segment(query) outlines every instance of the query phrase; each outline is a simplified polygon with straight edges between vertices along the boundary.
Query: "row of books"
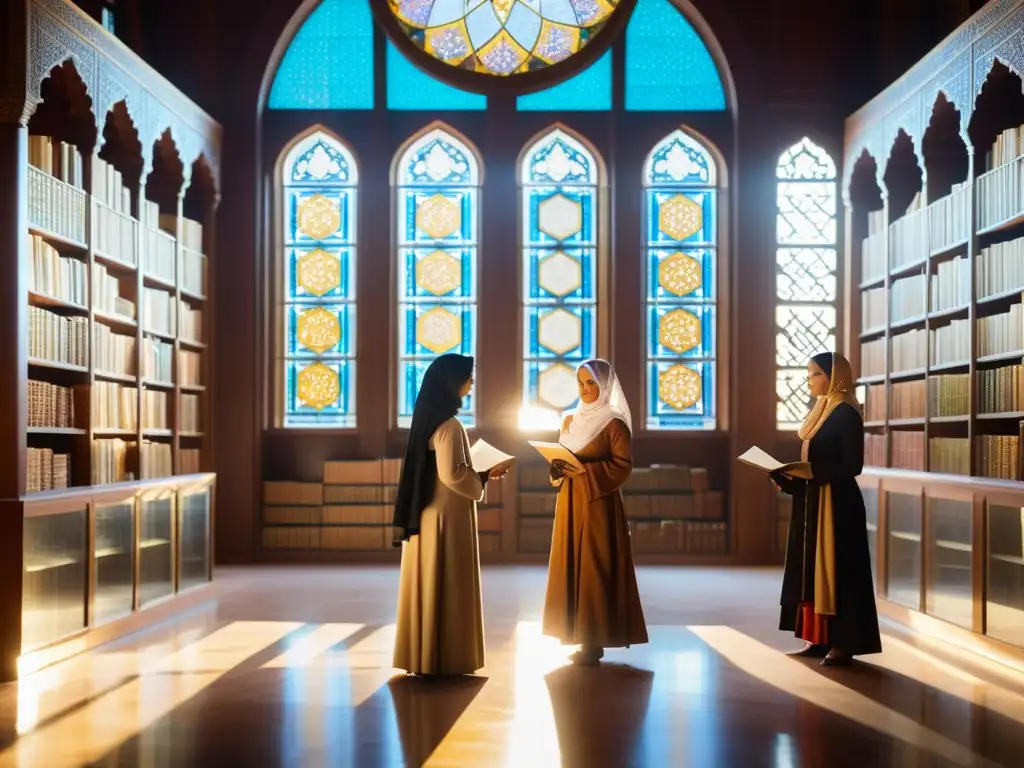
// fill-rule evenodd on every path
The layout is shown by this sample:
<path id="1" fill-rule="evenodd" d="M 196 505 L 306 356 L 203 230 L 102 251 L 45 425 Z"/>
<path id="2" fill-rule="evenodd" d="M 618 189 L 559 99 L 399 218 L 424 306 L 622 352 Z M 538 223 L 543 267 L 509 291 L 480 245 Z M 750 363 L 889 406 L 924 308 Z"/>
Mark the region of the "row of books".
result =
<path id="1" fill-rule="evenodd" d="M 140 313 L 143 326 L 146 330 L 174 336 L 177 328 L 177 302 L 172 295 L 161 289 L 143 288 L 144 299 L 143 306 Z"/>
<path id="2" fill-rule="evenodd" d="M 892 383 L 891 392 L 891 406 L 890 419 L 904 419 L 923 418 L 925 414 L 926 402 L 926 380 L 918 380 Z"/>
<path id="3" fill-rule="evenodd" d="M 929 235 L 928 250 L 932 253 L 966 241 L 969 237 L 972 190 L 970 182 L 965 182 L 958 184 L 954 184 L 950 194 L 929 204 Z"/>
<path id="4" fill-rule="evenodd" d="M 685 494 L 663 493 L 658 494 L 630 493 L 624 494 L 624 506 L 628 519 L 697 519 L 720 520 L 724 519 L 723 496 L 721 492 L 711 491 L 707 492 Z M 548 508 L 553 512 L 553 504 Z"/>
<path id="5" fill-rule="evenodd" d="M 144 440 L 141 449 L 141 474 L 144 479 L 152 479 L 170 476 L 174 474 L 173 466 L 172 449 L 169 443 L 156 442 Z"/>
<path id="6" fill-rule="evenodd" d="M 190 308 L 183 302 L 179 305 L 180 334 L 180 338 L 200 342 L 203 337 L 202 311 Z"/>
<path id="7" fill-rule="evenodd" d="M 201 373 L 200 369 L 201 357 L 200 353 L 183 350 L 179 350 L 178 377 L 179 384 L 187 386 L 201 386 Z"/>
<path id="8" fill-rule="evenodd" d="M 103 264 L 94 263 L 92 268 L 93 280 L 93 301 L 95 310 L 101 312 L 133 320 L 135 316 L 135 306 L 132 301 L 121 296 L 121 283 L 117 276 L 111 275 Z"/>
<path id="9" fill-rule="evenodd" d="M 978 178 L 977 185 L 977 222 L 979 230 L 999 225 L 1021 214 L 1021 202 L 1024 197 L 1024 175 L 1021 171 L 1021 163 L 1015 159 Z"/>
<path id="10" fill-rule="evenodd" d="M 976 439 L 977 475 L 984 477 L 1011 480 L 1020 480 L 1020 441 L 1017 435 L 983 435 Z M 929 471 L 946 474 L 970 475 L 970 441 L 966 438 L 933 437 L 928 440 L 928 459 Z M 914 471 L 925 471 L 925 433 L 918 431 L 892 432 L 893 442 L 892 467 Z M 884 435 L 866 435 L 865 440 L 865 464 L 872 466 L 884 466 Z"/>
<path id="11" fill-rule="evenodd" d="M 91 410 L 92 426 L 96 429 L 111 429 L 131 431 L 137 429 L 138 419 L 138 389 L 112 382 L 97 381 L 92 385 Z M 79 385 L 75 388 L 80 390 L 88 396 L 88 388 L 84 385 Z"/>
<path id="12" fill-rule="evenodd" d="M 1018 364 L 978 372 L 979 413 L 995 414 L 1000 413 L 1014 413 L 1024 411 L 1024 365 Z"/>
<path id="13" fill-rule="evenodd" d="M 931 365 L 950 365 L 964 363 L 970 359 L 971 353 L 971 327 L 969 319 L 957 319 L 942 327 L 930 329 L 929 345 Z"/>
<path id="14" fill-rule="evenodd" d="M 168 393 L 163 391 L 145 390 L 142 393 L 142 413 L 144 429 L 168 429 L 170 421 L 168 403 Z"/>
<path id="15" fill-rule="evenodd" d="M 978 319 L 977 326 L 978 357 L 1000 354 L 1010 354 L 1024 351 L 1024 307 L 1020 303 L 1011 306 L 1008 312 Z"/>
<path id="16" fill-rule="evenodd" d="M 672 554 L 701 556 L 724 555 L 728 553 L 727 525 L 723 522 L 709 523 L 701 523 L 674 521 L 648 522 L 638 520 L 629 522 L 632 548 L 635 554 Z"/>
<path id="17" fill-rule="evenodd" d="M 1013 162 L 1024 154 L 1024 125 L 1005 129 L 994 141 L 989 151 L 985 153 L 985 166 L 987 172 Z"/>
<path id="18" fill-rule="evenodd" d="M 171 284 L 175 283 L 175 259 L 176 247 L 173 236 L 160 230 L 147 227 L 144 232 L 144 247 L 143 268 L 145 273 Z"/>
<path id="19" fill-rule="evenodd" d="M 196 221 L 182 217 L 181 222 L 180 236 L 183 247 L 197 253 L 202 253 L 203 249 L 203 225 Z M 162 223 L 166 222 L 167 225 L 173 226 L 175 217 L 170 217 L 166 220 L 161 216 Z"/>
<path id="20" fill-rule="evenodd" d="M 882 434 L 866 433 L 864 437 L 864 466 L 886 467 L 886 436 Z"/>
<path id="21" fill-rule="evenodd" d="M 400 551 L 391 546 L 391 536 L 388 528 L 375 526 L 345 526 L 325 527 L 305 526 L 301 527 L 265 526 L 262 530 L 262 546 L 267 549 L 327 549 L 361 551 Z"/>
<path id="22" fill-rule="evenodd" d="M 1013 291 L 1024 291 L 1024 237 L 995 244 L 981 250 L 977 260 L 976 274 L 977 278 L 977 293 L 980 299 Z"/>
<path id="23" fill-rule="evenodd" d="M 86 265 L 83 261 L 63 255 L 38 235 L 31 235 L 30 240 L 29 277 L 29 291 L 81 306 L 86 306 L 87 292 Z"/>
<path id="24" fill-rule="evenodd" d="M 126 212 L 119 212 L 97 202 L 93 207 L 91 244 L 95 252 L 133 267 L 138 266 L 138 223 Z"/>
<path id="25" fill-rule="evenodd" d="M 84 177 L 82 157 L 75 146 L 48 136 L 30 135 L 28 139 L 28 160 L 31 165 L 43 172 L 71 186 L 82 189 L 84 185 Z"/>
<path id="26" fill-rule="evenodd" d="M 180 398 L 179 425 L 181 431 L 197 433 L 201 431 L 200 422 L 200 399 L 198 395 L 190 394 L 182 394 Z"/>
<path id="27" fill-rule="evenodd" d="M 30 306 L 29 311 L 28 338 L 28 357 L 48 361 L 73 365 L 84 366 L 88 365 L 88 319 L 84 317 L 65 317 L 43 308 Z"/>
<path id="28" fill-rule="evenodd" d="M 26 492 L 31 493 L 54 489 L 61 489 L 69 487 L 71 483 L 71 458 L 69 454 L 57 453 L 48 448 L 35 448 L 29 447 L 27 451 L 27 467 Z"/>
<path id="29" fill-rule="evenodd" d="M 885 210 L 868 212 L 868 235 L 863 239 L 861 255 L 862 263 L 862 280 L 866 281 L 878 279 L 885 276 L 887 271 L 886 255 L 887 247 L 887 237 L 885 223 Z"/>
<path id="30" fill-rule="evenodd" d="M 924 456 L 925 448 L 923 431 L 900 431 L 891 432 L 892 444 L 891 467 L 900 469 L 920 471 L 924 469 Z M 884 436 L 876 436 L 882 439 L 882 453 L 880 466 L 884 466 Z"/>
<path id="31" fill-rule="evenodd" d="M 861 350 L 861 370 L 862 376 L 868 377 L 885 375 L 886 371 L 886 349 L 888 341 L 885 337 L 862 343 Z"/>
<path id="32" fill-rule="evenodd" d="M 1024 479 L 1021 474 L 1020 459 L 1020 439 L 1018 435 L 985 435 L 978 438 L 976 462 L 979 476 L 1007 480 L 1019 480 Z"/>
<path id="33" fill-rule="evenodd" d="M 922 328 L 892 337 L 891 342 L 891 371 L 896 372 L 912 371 L 926 368 L 929 363 L 929 333 Z"/>
<path id="34" fill-rule="evenodd" d="M 886 314 L 887 292 L 886 288 L 875 288 L 861 292 L 862 313 L 861 320 L 862 331 L 866 333 L 886 327 Z"/>
<path id="35" fill-rule="evenodd" d="M 75 417 L 74 394 L 72 388 L 60 386 L 47 382 L 29 379 L 28 384 L 28 427 L 63 428 L 73 428 L 77 426 Z"/>
<path id="36" fill-rule="evenodd" d="M 97 371 L 113 374 L 133 376 L 135 372 L 136 337 L 114 332 L 111 328 L 97 323 L 94 327 L 94 343 L 93 347 L 94 365 Z"/>
<path id="37" fill-rule="evenodd" d="M 885 420 L 886 414 L 885 384 L 874 384 L 866 387 L 865 390 L 864 400 L 862 404 L 865 422 L 880 422 Z"/>
<path id="38" fill-rule="evenodd" d="M 178 453 L 179 469 L 179 474 L 195 474 L 201 472 L 201 453 L 200 449 L 192 448 L 181 448 Z"/>
<path id="39" fill-rule="evenodd" d="M 951 260 L 939 263 L 936 269 L 936 274 L 931 277 L 930 284 L 929 312 L 934 312 L 958 308 L 968 305 L 971 301 L 970 286 L 970 264 L 966 256 L 958 256 Z"/>
<path id="40" fill-rule="evenodd" d="M 132 216 L 131 197 L 131 191 L 124 183 L 123 175 L 111 164 L 94 154 L 92 160 L 91 195 L 94 200 L 115 212 L 128 216 Z"/>
<path id="41" fill-rule="evenodd" d="M 137 444 L 133 441 L 126 441 L 119 438 L 94 440 L 91 446 L 91 481 L 93 485 L 99 485 L 117 482 L 122 482 L 134 479 L 134 473 L 129 470 L 129 455 L 134 454 Z"/>
<path id="42" fill-rule="evenodd" d="M 929 471 L 947 474 L 970 475 L 970 444 L 967 438 L 932 437 L 929 441 Z"/>
<path id="43" fill-rule="evenodd" d="M 182 253 L 181 286 L 183 290 L 199 296 L 205 295 L 205 279 L 206 267 L 205 258 L 201 253 L 185 250 Z"/>
<path id="44" fill-rule="evenodd" d="M 173 344 L 147 336 L 143 338 L 142 356 L 141 358 L 143 377 L 151 381 L 164 382 L 173 382 L 172 364 L 173 358 Z"/>
<path id="45" fill-rule="evenodd" d="M 30 165 L 27 172 L 28 190 L 27 211 L 29 223 L 84 246 L 86 235 L 85 227 L 86 219 L 86 194 L 79 188 L 63 183 L 52 175 Z"/>
<path id="46" fill-rule="evenodd" d="M 892 383 L 892 408 L 888 418 L 895 420 L 924 418 L 926 411 L 932 418 L 968 415 L 970 411 L 969 374 L 944 374 L 923 379 Z M 886 420 L 885 384 L 869 385 L 866 390 L 865 422 L 880 422 Z M 995 374 L 995 370 L 979 372 L 979 378 Z"/>
<path id="47" fill-rule="evenodd" d="M 929 256 L 928 243 L 929 225 L 928 210 L 923 207 L 922 194 L 918 192 L 902 216 L 892 221 L 889 227 L 889 261 L 891 269 L 897 269 L 903 266 L 925 260 Z"/>
<path id="48" fill-rule="evenodd" d="M 927 275 L 923 274 L 918 274 L 892 282 L 890 293 L 890 318 L 892 323 L 918 318 L 923 316 L 927 313 L 926 298 Z"/>

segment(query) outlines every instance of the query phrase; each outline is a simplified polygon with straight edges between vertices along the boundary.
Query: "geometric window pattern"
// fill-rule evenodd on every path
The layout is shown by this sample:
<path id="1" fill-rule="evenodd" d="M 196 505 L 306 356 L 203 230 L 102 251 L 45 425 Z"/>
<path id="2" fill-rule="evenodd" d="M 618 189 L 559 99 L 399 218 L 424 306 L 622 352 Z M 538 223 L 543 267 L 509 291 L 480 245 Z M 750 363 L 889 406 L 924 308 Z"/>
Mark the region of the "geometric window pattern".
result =
<path id="1" fill-rule="evenodd" d="M 716 425 L 716 350 L 717 172 L 714 160 L 708 149 L 684 130 L 676 130 L 660 142 L 648 156 L 644 169 L 647 348 L 647 427 L 651 429 L 714 429 Z"/>
<path id="2" fill-rule="evenodd" d="M 322 131 L 317 131 L 298 142 L 287 154 L 282 168 L 285 232 L 281 311 L 283 337 L 276 343 L 276 359 L 284 383 L 282 425 L 288 427 L 354 427 L 356 422 L 355 401 L 355 288 L 357 168 L 353 157 L 341 143 Z"/>
<path id="3" fill-rule="evenodd" d="M 579 51 L 599 32 L 618 5 L 618 0 L 521 0 L 388 0 L 389 7 L 404 32 L 417 46 L 436 59 L 451 66 L 492 75 L 505 76 L 536 70 L 567 59 Z"/>
<path id="4" fill-rule="evenodd" d="M 583 361 L 596 355 L 596 275 L 598 162 L 591 152 L 578 140 L 556 126 L 525 150 L 519 171 L 522 198 L 523 332 L 524 379 L 520 427 L 527 430 L 559 428 L 561 412 L 574 405 L 578 398 L 576 367 Z"/>
<path id="5" fill-rule="evenodd" d="M 798 429 L 809 410 L 812 398 L 808 395 L 806 365 L 812 355 L 835 349 L 837 288 L 836 165 L 828 153 L 805 137 L 782 154 L 777 165 L 776 346 L 777 429 L 783 430 Z"/>
<path id="6" fill-rule="evenodd" d="M 476 327 L 476 263 L 479 238 L 477 218 L 480 171 L 476 153 L 450 131 L 434 123 L 410 142 L 397 161 L 397 228 L 399 292 L 398 426 L 408 428 L 422 378 L 433 359 L 446 352 L 474 356 Z M 464 424 L 473 424 L 474 410 L 471 394 L 464 402 L 460 417 Z"/>

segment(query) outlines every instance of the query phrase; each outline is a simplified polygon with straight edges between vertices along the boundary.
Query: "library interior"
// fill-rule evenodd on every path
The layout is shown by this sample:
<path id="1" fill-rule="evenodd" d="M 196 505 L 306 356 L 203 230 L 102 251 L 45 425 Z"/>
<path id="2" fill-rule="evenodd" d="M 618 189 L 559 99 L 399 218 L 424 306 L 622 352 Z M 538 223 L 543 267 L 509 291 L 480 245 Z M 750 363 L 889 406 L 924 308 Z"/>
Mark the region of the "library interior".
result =
<path id="1" fill-rule="evenodd" d="M 0 232 L 7 261 L 0 267 L 0 766 L 711 766 L 1020 765 L 1024 713 L 1024 0 L 719 0 L 10 0 L 6 3 L 0 113 Z M 451 516 L 428 547 L 427 505 L 419 529 L 397 527 L 421 419 L 413 414 L 429 368 L 444 355 L 473 357 L 472 387 L 457 414 L 471 445 L 481 440 L 516 458 L 506 472 L 482 472 L 466 543 Z M 630 472 L 600 492 L 597 469 L 562 476 L 531 443 L 565 440 L 593 409 L 625 427 Z M 850 576 L 860 552 L 883 650 L 832 659 L 849 621 Z M 822 472 L 830 422 L 856 398 L 860 418 L 849 485 Z M 588 610 L 615 624 L 626 583 L 638 589 L 646 643 L 591 640 Z M 473 608 L 476 601 L 481 662 L 466 674 L 444 674 L 440 659 Z M 800 490 L 737 459 L 750 448 L 818 470 Z M 568 561 L 572 638 L 554 636 L 551 603 Z M 435 656 L 418 675 L 398 664 L 409 623 Z M 825 636 L 786 616 L 790 578 Z M 812 392 L 815 370 L 837 384 L 845 357 L 852 390 Z M 427 452 L 444 486 L 438 419 Z M 448 584 L 467 556 L 474 589 Z M 818 611 L 824 581 L 839 607 Z M 602 393 L 587 401 L 588 375 Z"/>

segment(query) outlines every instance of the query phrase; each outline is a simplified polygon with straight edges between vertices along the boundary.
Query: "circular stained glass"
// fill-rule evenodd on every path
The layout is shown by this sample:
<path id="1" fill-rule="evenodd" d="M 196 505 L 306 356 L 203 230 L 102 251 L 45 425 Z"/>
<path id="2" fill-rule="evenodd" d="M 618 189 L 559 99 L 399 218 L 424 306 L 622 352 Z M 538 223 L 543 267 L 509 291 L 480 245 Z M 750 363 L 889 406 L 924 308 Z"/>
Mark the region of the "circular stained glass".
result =
<path id="1" fill-rule="evenodd" d="M 405 33 L 417 46 L 433 57 L 451 66 L 490 75 L 507 76 L 533 71 L 566 60 L 584 47 L 605 24 L 622 0 L 388 0 L 388 5 Z"/>

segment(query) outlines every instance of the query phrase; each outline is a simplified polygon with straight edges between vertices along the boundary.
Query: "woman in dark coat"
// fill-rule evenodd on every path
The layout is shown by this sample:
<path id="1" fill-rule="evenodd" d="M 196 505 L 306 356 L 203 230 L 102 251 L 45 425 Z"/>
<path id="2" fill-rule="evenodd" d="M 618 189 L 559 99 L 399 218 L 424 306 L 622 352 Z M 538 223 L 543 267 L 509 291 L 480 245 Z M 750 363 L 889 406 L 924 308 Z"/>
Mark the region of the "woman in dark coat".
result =
<path id="1" fill-rule="evenodd" d="M 825 353 L 814 356 L 808 366 L 810 394 L 818 399 L 799 431 L 802 442 L 801 460 L 810 464 L 810 480 L 777 472 L 771 475 L 782 491 L 794 497 L 781 599 L 780 630 L 791 631 L 806 642 L 804 648 L 791 655 L 823 658 L 822 666 L 849 665 L 852 656 L 882 652 L 872 579 L 864 501 L 856 479 L 863 467 L 863 423 L 861 410 L 853 393 L 854 382 L 849 362 L 839 354 Z"/>

